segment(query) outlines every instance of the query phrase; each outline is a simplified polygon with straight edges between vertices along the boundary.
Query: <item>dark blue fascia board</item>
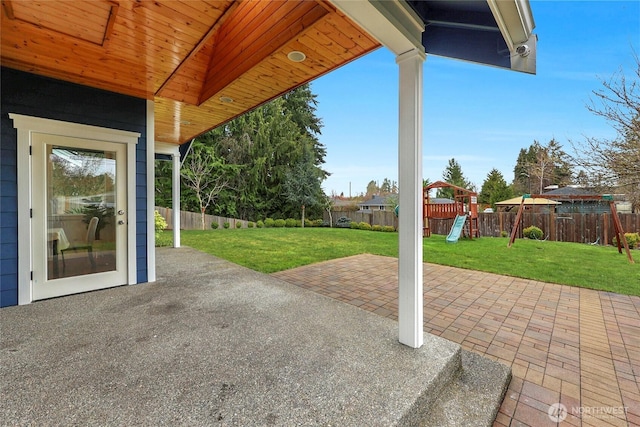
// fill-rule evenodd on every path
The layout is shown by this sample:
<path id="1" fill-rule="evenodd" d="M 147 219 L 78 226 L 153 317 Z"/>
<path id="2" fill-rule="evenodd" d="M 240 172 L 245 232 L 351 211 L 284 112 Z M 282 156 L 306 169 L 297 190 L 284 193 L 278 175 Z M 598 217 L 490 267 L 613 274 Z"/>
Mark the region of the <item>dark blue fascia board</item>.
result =
<path id="1" fill-rule="evenodd" d="M 511 69 L 511 64 L 510 52 L 500 32 L 489 31 L 466 28 L 457 28 L 438 26 L 428 26 L 423 34 L 423 44 L 427 53 L 435 55 Z"/>
<path id="2" fill-rule="evenodd" d="M 511 69 L 510 53 L 493 15 L 486 1 L 476 0 L 445 1 L 441 0 L 407 0 L 407 2 L 421 18 L 425 24 L 425 30 L 422 36 L 422 43 L 427 54 L 457 59 Z"/>

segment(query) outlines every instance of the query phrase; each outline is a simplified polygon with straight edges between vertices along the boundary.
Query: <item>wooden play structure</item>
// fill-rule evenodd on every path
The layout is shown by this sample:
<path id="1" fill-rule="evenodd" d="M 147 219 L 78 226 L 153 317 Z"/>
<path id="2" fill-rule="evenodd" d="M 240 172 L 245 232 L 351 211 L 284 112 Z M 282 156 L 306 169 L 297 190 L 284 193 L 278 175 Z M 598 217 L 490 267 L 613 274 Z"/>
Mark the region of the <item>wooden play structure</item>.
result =
<path id="1" fill-rule="evenodd" d="M 569 198 L 573 201 L 592 201 L 594 200 L 608 202 L 611 215 L 614 227 L 614 233 L 619 253 L 622 253 L 622 248 L 624 247 L 628 259 L 630 263 L 634 263 L 627 240 L 624 235 L 624 231 L 617 212 L 613 196 L 609 195 L 581 195 L 569 196 L 565 195 L 564 198 Z M 525 207 L 525 200 L 533 198 L 543 198 L 548 196 L 536 194 L 524 194 L 517 213 L 514 226 L 511 233 L 508 247 L 512 246 L 522 221 L 522 217 Z"/>
<path id="2" fill-rule="evenodd" d="M 423 187 L 423 198 L 424 202 L 423 213 L 423 237 L 430 237 L 431 233 L 429 223 L 430 219 L 456 219 L 452 228 L 452 233 L 455 233 L 459 227 L 458 237 L 460 233 L 470 238 L 479 237 L 477 193 L 467 189 L 442 181 L 437 181 L 427 186 Z M 429 194 L 431 189 L 450 188 L 454 191 L 453 203 L 433 203 Z"/>

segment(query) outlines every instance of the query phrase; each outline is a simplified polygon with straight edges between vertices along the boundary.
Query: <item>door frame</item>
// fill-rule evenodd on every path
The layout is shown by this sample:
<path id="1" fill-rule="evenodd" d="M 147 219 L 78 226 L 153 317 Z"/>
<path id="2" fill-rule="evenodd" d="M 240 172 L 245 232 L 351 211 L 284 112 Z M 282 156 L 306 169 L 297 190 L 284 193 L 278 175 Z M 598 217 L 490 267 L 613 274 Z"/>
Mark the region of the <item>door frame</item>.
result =
<path id="1" fill-rule="evenodd" d="M 38 206 L 31 206 L 32 178 L 31 146 L 32 133 L 48 134 L 115 143 L 126 144 L 127 158 L 127 208 L 130 213 L 127 234 L 127 284 L 137 284 L 136 273 L 137 268 L 136 251 L 136 214 L 137 210 L 136 199 L 136 145 L 141 137 L 140 133 L 74 123 L 10 113 L 9 115 L 17 132 L 17 174 L 18 208 L 18 305 L 28 304 L 33 301 L 33 288 L 32 277 L 33 265 L 32 252 L 31 209 L 38 209 Z"/>

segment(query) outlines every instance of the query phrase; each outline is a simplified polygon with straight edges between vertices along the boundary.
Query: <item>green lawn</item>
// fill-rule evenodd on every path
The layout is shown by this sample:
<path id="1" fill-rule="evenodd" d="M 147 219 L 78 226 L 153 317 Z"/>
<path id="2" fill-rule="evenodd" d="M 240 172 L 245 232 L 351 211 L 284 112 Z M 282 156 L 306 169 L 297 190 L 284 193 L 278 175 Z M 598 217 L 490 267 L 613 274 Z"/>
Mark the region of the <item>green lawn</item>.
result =
<path id="1" fill-rule="evenodd" d="M 424 260 L 428 262 L 562 284 L 571 285 L 632 295 L 640 295 L 640 250 L 632 251 L 636 264 L 629 264 L 625 254 L 619 254 L 616 248 L 570 243 L 535 241 L 517 239 L 512 248 L 507 248 L 507 238 L 483 238 L 471 240 L 461 240 L 456 244 L 446 244 L 443 235 L 424 239 Z M 366 253 L 397 257 L 398 247 L 398 234 L 344 229 L 309 228 L 272 228 L 268 229 L 250 229 L 195 231 L 182 231 L 182 244 L 186 245 L 258 271 L 270 273 L 313 263 L 357 254 Z M 161 239 L 166 243 L 171 236 L 170 232 L 165 232 Z"/>

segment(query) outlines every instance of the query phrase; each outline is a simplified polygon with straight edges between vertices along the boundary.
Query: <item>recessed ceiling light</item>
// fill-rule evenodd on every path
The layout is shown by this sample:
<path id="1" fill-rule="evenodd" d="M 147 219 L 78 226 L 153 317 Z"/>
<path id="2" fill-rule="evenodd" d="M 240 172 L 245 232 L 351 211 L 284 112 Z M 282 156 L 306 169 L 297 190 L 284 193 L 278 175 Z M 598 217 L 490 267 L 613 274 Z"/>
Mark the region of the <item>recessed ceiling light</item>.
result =
<path id="1" fill-rule="evenodd" d="M 225 96 L 223 96 L 219 98 L 220 101 L 224 103 L 232 103 L 234 101 L 231 97 Z"/>
<path id="2" fill-rule="evenodd" d="M 302 52 L 298 51 L 290 51 L 287 56 L 290 61 L 294 62 L 302 62 L 306 59 L 306 55 Z"/>

